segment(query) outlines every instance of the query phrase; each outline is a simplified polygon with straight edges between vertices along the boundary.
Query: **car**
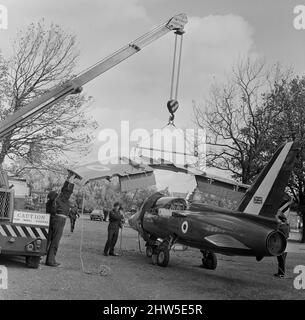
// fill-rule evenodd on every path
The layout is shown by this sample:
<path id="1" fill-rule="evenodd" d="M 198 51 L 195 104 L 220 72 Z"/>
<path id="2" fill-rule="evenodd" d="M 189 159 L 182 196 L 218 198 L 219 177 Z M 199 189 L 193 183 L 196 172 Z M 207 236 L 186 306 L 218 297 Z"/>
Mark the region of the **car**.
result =
<path id="1" fill-rule="evenodd" d="M 93 210 L 94 209 L 88 208 L 85 207 L 83 211 L 84 215 L 85 214 L 89 213 L 90 214 Z"/>
<path id="2" fill-rule="evenodd" d="M 103 221 L 104 217 L 103 210 L 98 209 L 94 209 L 90 214 L 90 220 L 98 220 Z"/>

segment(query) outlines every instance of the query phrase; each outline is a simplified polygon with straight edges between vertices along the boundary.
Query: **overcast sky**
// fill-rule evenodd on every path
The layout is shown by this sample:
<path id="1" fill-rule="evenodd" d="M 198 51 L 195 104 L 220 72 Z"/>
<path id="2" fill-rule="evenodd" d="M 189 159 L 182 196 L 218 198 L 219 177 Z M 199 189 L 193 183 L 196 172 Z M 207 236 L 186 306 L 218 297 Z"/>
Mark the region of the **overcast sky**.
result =
<path id="1" fill-rule="evenodd" d="M 30 23 L 45 18 L 46 22 L 54 22 L 76 34 L 79 42 L 80 55 L 77 71 L 83 70 L 174 15 L 184 11 L 188 16 L 189 22 L 186 26 L 179 96 L 180 107 L 176 115 L 176 126 L 192 128 L 192 100 L 202 103 L 207 97 L 211 82 L 222 80 L 238 57 L 245 55 L 254 55 L 264 57 L 269 64 L 279 62 L 285 66 L 293 66 L 298 74 L 303 75 L 305 68 L 304 50 L 305 46 L 305 30 L 296 30 L 293 26 L 293 8 L 301 2 L 292 0 L 216 0 L 210 1 L 198 0 L 19 0 L 0 0 L 0 4 L 5 5 L 8 9 L 8 30 L 0 30 L 0 47 L 4 54 L 10 54 L 10 38 L 14 37 L 18 29 L 23 28 Z M 173 33 L 169 33 L 143 50 L 85 86 L 84 91 L 95 98 L 89 113 L 100 123 L 100 129 L 107 128 L 118 129 L 121 120 L 129 120 L 132 128 L 145 128 L 149 129 L 162 127 L 168 119 L 166 104 L 169 97 L 171 68 L 174 38 Z"/>

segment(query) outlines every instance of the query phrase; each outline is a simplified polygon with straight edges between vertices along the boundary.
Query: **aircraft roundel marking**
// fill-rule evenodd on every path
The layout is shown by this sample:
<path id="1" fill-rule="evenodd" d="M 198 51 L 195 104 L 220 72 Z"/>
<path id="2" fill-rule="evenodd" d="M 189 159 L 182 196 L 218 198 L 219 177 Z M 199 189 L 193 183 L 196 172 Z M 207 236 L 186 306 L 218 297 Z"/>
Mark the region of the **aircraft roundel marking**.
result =
<path id="1" fill-rule="evenodd" d="M 184 221 L 181 226 L 181 229 L 183 233 L 187 233 L 188 229 L 188 222 L 186 221 Z"/>

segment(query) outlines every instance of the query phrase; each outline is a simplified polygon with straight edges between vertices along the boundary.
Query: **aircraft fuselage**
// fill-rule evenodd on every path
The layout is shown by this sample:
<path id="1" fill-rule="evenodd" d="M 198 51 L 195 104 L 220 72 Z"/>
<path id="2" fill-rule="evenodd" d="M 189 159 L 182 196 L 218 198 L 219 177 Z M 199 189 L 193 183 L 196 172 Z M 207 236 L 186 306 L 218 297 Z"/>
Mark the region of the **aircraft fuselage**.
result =
<path id="1" fill-rule="evenodd" d="M 240 212 L 236 212 L 226 209 L 213 207 L 202 204 L 193 205 L 189 210 L 180 210 L 172 209 L 171 201 L 175 204 L 174 198 L 162 206 L 145 206 L 129 220 L 130 225 L 141 234 L 146 241 L 150 239 L 174 239 L 175 243 L 179 243 L 188 246 L 217 253 L 228 255 L 236 255 L 260 257 L 278 255 L 284 252 L 286 247 L 286 241 L 285 237 L 281 232 L 277 230 L 278 225 L 276 220 L 252 215 Z"/>
<path id="2" fill-rule="evenodd" d="M 205 211 L 197 212 L 186 211 L 180 212 L 168 209 L 159 209 L 158 213 L 145 212 L 142 223 L 144 231 L 157 238 L 167 239 L 175 235 L 177 243 L 200 249 L 208 250 L 217 253 L 229 255 L 262 256 L 269 256 L 278 254 L 285 250 L 286 244 L 285 239 L 270 227 L 262 225 L 250 220 L 245 217 L 244 219 L 237 215 Z"/>

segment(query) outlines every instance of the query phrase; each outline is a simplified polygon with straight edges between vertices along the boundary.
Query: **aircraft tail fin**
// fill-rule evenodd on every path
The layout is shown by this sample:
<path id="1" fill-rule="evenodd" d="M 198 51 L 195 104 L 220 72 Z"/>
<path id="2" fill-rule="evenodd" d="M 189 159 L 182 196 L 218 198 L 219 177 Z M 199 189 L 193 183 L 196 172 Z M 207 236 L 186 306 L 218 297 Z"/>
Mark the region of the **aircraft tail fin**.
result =
<path id="1" fill-rule="evenodd" d="M 298 146 L 296 142 L 289 142 L 280 146 L 277 150 L 246 193 L 240 203 L 237 210 L 243 212 L 256 215 L 259 215 L 271 218 L 275 217 L 276 213 L 280 208 L 285 196 L 285 189 L 288 183 L 289 177 L 293 169 L 294 161 L 298 151 Z"/>

